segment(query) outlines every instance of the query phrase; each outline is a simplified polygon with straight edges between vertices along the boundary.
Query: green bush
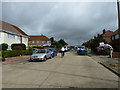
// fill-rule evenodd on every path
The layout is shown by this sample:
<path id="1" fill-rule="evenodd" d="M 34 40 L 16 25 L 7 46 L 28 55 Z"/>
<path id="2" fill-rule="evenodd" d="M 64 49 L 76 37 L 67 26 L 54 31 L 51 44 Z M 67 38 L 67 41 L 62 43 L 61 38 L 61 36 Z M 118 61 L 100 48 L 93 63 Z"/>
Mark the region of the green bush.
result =
<path id="1" fill-rule="evenodd" d="M 109 55 L 110 54 L 110 50 L 106 48 L 106 49 L 101 50 L 96 53 L 99 55 Z"/>
<path id="2" fill-rule="evenodd" d="M 5 61 L 5 58 L 2 58 L 2 61 Z"/>
<path id="3" fill-rule="evenodd" d="M 20 56 L 20 52 L 16 50 L 3 50 L 2 53 L 2 57 L 4 58 L 9 57 Z"/>
<path id="4" fill-rule="evenodd" d="M 22 50 L 21 53 L 21 55 L 31 55 L 33 53 L 32 50 Z"/>
<path id="5" fill-rule="evenodd" d="M 96 38 L 90 41 L 90 46 L 92 51 L 97 52 L 97 47 L 98 47 L 100 42 L 102 42 L 106 43 L 104 39 L 98 38 Z"/>
<path id="6" fill-rule="evenodd" d="M 109 49 L 105 49 L 102 51 L 103 55 L 109 55 L 110 54 L 110 50 Z"/>
<path id="7" fill-rule="evenodd" d="M 22 47 L 20 46 L 14 46 L 13 49 L 16 50 L 22 50 Z"/>
<path id="8" fill-rule="evenodd" d="M 7 50 L 8 48 L 8 44 L 6 43 L 4 43 L 0 45 L 1 48 L 2 46 L 2 50 Z"/>
<path id="9" fill-rule="evenodd" d="M 26 46 L 27 45 L 23 44 L 17 43 L 19 44 L 12 44 L 11 46 L 12 50 L 16 50 L 13 48 L 18 46 L 22 48 L 22 50 L 26 50 Z"/>
<path id="10" fill-rule="evenodd" d="M 32 54 L 32 50 L 3 50 L 2 52 L 2 56 L 3 58 L 12 57 L 23 55 L 31 55 Z"/>

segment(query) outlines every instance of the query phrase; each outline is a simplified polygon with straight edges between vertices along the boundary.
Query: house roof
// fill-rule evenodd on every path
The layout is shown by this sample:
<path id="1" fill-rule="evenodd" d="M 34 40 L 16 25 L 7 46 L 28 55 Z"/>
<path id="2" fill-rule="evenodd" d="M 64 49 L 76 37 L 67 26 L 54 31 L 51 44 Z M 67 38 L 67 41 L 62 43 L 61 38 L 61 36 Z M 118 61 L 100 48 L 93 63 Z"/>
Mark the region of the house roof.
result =
<path id="1" fill-rule="evenodd" d="M 108 30 L 103 34 L 102 33 L 103 38 L 105 36 L 110 36 L 115 32 Z"/>
<path id="2" fill-rule="evenodd" d="M 120 33 L 120 29 L 118 29 L 114 32 L 113 32 L 112 36 L 113 35 Z"/>
<path id="3" fill-rule="evenodd" d="M 22 35 L 29 36 L 19 28 L 17 26 L 13 25 L 12 26 L 18 30 Z"/>
<path id="4" fill-rule="evenodd" d="M 49 38 L 43 35 L 29 35 L 29 40 L 51 40 Z"/>
<path id="5" fill-rule="evenodd" d="M 0 23 L 0 29 L 4 30 L 3 31 L 15 34 L 22 35 L 27 36 L 29 36 L 20 29 L 16 26 L 3 21 L 0 21 L 1 25 Z"/>

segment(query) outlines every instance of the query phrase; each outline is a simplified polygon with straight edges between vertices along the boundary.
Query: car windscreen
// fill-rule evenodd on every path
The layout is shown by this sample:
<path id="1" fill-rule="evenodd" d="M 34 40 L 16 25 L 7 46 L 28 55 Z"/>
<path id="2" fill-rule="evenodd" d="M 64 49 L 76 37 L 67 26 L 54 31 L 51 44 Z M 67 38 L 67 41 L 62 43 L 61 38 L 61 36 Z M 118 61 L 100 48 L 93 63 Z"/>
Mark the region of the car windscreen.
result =
<path id="1" fill-rule="evenodd" d="M 48 49 L 51 51 L 53 51 L 53 49 Z"/>
<path id="2" fill-rule="evenodd" d="M 35 53 L 46 53 L 46 50 L 39 50 Z"/>
<path id="3" fill-rule="evenodd" d="M 32 49 L 32 51 L 37 51 L 37 49 Z"/>
<path id="4" fill-rule="evenodd" d="M 84 47 L 77 47 L 80 49 L 87 49 Z"/>

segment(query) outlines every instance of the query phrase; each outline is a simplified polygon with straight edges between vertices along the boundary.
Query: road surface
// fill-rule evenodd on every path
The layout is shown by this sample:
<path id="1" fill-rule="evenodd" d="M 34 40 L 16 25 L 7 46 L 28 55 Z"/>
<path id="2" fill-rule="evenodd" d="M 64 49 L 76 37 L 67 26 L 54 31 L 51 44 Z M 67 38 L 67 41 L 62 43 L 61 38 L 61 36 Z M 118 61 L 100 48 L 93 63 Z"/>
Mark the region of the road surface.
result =
<path id="1" fill-rule="evenodd" d="M 64 58 L 61 58 L 59 53 L 58 56 L 48 60 L 45 62 L 28 62 L 27 60 L 23 62 L 14 64 L 7 64 L 2 66 L 3 74 L 2 72 L 3 80 L 2 82 L 3 88 L 74 88 L 72 87 L 77 88 L 118 88 L 118 78 L 115 74 L 110 71 L 93 60 L 91 57 L 82 55 L 78 55 L 74 52 L 67 52 Z"/>

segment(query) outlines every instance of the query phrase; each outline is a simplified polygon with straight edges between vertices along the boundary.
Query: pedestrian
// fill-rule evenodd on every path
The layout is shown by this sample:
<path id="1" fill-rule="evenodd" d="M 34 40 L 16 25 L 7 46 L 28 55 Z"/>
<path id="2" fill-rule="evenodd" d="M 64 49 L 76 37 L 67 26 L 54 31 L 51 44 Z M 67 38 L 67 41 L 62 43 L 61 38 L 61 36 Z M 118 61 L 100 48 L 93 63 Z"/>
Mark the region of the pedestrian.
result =
<path id="1" fill-rule="evenodd" d="M 65 53 L 65 48 L 63 46 L 61 49 L 61 57 L 64 57 Z"/>

